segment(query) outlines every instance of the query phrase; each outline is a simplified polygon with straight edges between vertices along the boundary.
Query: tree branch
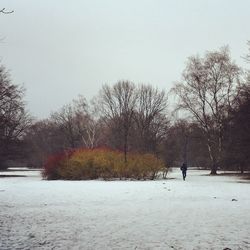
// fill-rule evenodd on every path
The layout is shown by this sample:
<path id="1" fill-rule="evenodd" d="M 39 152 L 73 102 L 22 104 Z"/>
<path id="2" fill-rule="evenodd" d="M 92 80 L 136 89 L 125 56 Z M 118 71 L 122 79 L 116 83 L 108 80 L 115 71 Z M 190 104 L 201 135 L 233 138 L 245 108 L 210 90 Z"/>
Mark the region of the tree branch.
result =
<path id="1" fill-rule="evenodd" d="M 10 14 L 14 13 L 14 10 L 8 11 L 5 10 L 5 8 L 1 8 L 3 9 L 0 9 L 0 13 L 5 14 Z"/>

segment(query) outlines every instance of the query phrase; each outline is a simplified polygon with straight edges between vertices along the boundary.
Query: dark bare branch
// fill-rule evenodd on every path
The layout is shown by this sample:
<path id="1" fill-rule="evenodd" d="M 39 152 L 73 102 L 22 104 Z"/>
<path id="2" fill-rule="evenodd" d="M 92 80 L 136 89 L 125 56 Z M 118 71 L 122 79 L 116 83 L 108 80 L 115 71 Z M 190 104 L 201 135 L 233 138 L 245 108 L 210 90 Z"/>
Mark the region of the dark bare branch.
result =
<path id="1" fill-rule="evenodd" d="M 14 13 L 14 10 L 8 11 L 7 12 L 5 8 L 1 8 L 3 9 L 0 9 L 0 13 L 5 14 L 10 14 Z"/>

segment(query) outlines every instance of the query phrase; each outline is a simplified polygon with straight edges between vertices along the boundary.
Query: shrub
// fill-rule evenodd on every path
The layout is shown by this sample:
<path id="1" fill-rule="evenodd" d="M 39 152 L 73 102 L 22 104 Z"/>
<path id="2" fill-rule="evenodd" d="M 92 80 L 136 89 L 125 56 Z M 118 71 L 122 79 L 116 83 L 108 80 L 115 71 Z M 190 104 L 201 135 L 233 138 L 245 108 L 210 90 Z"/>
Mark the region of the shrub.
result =
<path id="1" fill-rule="evenodd" d="M 43 171 L 42 173 L 43 177 L 49 180 L 52 180 L 61 179 L 60 169 L 64 166 L 73 153 L 72 149 L 68 151 L 65 151 L 51 156 L 49 157 L 44 165 Z"/>
<path id="2" fill-rule="evenodd" d="M 78 149 L 78 150 L 65 153 L 50 157 L 44 167 L 44 177 L 48 179 L 82 180 L 102 178 L 105 180 L 116 178 L 125 179 L 129 178 L 134 179 L 155 179 L 158 173 L 166 169 L 163 162 L 155 157 L 154 155 L 150 154 L 129 153 L 127 163 L 124 162 L 124 157 L 122 152 L 108 149 Z"/>

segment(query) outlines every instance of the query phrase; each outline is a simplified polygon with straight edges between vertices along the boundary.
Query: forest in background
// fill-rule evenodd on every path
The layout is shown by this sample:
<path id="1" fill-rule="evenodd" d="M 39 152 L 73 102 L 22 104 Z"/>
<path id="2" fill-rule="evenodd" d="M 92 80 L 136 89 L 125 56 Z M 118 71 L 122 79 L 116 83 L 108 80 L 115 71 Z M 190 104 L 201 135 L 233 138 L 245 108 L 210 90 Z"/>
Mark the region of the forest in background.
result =
<path id="1" fill-rule="evenodd" d="M 175 83 L 169 94 L 149 84 L 136 84 L 130 81 L 122 80 L 112 85 L 103 85 L 98 94 L 88 103 L 83 93 L 69 104 L 65 104 L 61 109 L 51 114 L 49 118 L 41 120 L 35 119 L 26 110 L 24 99 L 25 89 L 13 83 L 7 69 L 2 65 L 0 69 L 0 168 L 4 169 L 14 164 L 31 167 L 42 167 L 49 156 L 67 150 L 81 148 L 108 148 L 123 151 L 125 162 L 129 152 L 151 153 L 163 160 L 168 167 L 179 167 L 184 161 L 191 167 L 206 169 L 211 169 L 211 174 L 216 174 L 217 169 L 245 171 L 250 169 L 249 159 L 250 139 L 250 72 L 242 69 L 231 59 L 230 52 L 226 46 L 218 50 L 205 52 L 203 56 L 193 56 L 189 57 L 179 81 Z M 250 43 L 248 43 L 249 52 L 243 57 L 250 64 Z"/>

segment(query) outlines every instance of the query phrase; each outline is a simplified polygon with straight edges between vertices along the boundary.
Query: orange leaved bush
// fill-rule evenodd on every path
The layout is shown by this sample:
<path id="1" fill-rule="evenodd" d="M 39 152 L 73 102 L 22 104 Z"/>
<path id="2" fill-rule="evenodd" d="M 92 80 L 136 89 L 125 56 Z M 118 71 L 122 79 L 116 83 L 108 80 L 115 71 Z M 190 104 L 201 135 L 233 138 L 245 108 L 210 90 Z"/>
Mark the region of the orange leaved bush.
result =
<path id="1" fill-rule="evenodd" d="M 162 161 L 151 154 L 129 153 L 127 158 L 127 162 L 124 162 L 124 156 L 122 152 L 108 149 L 103 149 L 100 148 L 96 149 L 79 149 L 74 151 L 66 152 L 48 158 L 44 168 L 43 174 L 44 178 L 51 180 L 55 179 L 74 180 L 87 180 L 101 178 L 105 180 L 117 178 L 122 179 L 155 179 L 159 173 L 165 172 L 167 169 Z"/>

